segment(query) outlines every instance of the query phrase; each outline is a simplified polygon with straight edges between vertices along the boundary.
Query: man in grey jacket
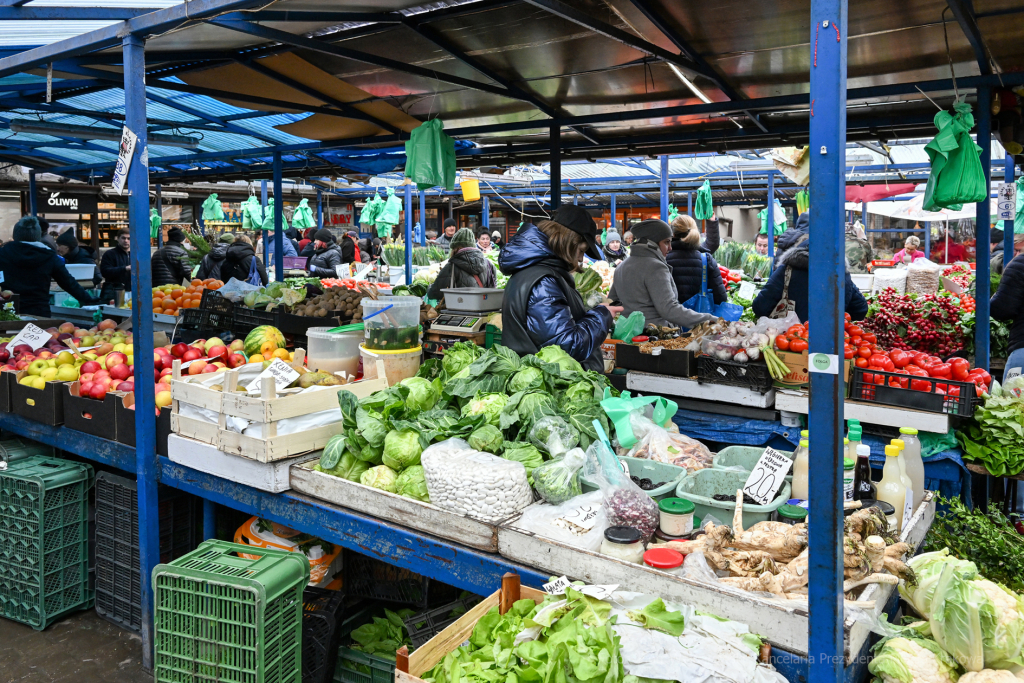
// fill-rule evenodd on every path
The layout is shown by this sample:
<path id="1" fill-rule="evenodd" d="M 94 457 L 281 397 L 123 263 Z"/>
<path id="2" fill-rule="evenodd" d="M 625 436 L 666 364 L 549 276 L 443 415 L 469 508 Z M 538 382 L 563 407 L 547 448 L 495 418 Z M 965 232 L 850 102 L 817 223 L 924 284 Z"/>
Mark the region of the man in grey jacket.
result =
<path id="1" fill-rule="evenodd" d="M 613 302 L 620 302 L 624 309 L 622 314 L 627 316 L 636 310 L 644 314 L 646 324 L 691 328 L 702 322 L 716 320 L 717 316 L 695 312 L 678 303 L 678 293 L 666 255 L 671 248 L 672 229 L 664 221 L 653 219 L 644 221 L 632 227 L 634 241 L 628 258 L 616 267 L 610 297 Z"/>

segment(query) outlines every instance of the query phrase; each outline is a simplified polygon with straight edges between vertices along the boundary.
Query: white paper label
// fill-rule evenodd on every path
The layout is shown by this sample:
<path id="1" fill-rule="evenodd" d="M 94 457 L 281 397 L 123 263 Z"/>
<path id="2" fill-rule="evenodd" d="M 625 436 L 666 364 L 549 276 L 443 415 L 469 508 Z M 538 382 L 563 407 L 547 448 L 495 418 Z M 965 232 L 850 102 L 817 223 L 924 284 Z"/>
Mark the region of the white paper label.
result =
<path id="1" fill-rule="evenodd" d="M 136 146 L 137 137 L 127 126 L 123 126 L 122 135 L 119 146 L 119 152 L 112 178 L 112 185 L 119 195 L 122 194 L 129 170 L 130 166 L 130 162 Z"/>
<path id="2" fill-rule="evenodd" d="M 765 505 L 773 500 L 784 481 L 786 474 L 792 466 L 793 462 L 790 458 L 771 448 L 766 448 L 755 465 L 742 490 L 761 505 Z"/>
<path id="3" fill-rule="evenodd" d="M 913 491 L 907 487 L 905 494 L 905 498 L 904 507 L 902 515 L 901 534 L 908 527 L 913 514 Z"/>
<path id="4" fill-rule="evenodd" d="M 50 333 L 30 323 L 29 322 L 7 345 L 7 349 L 10 353 L 19 345 L 26 344 L 32 347 L 33 350 L 37 350 L 48 342 L 51 338 Z"/>
<path id="5" fill-rule="evenodd" d="M 348 264 L 339 264 L 335 266 L 336 274 L 339 279 L 345 279 L 351 276 Z"/>
<path id="6" fill-rule="evenodd" d="M 584 505 L 559 517 L 555 522 L 564 522 L 559 525 L 565 528 L 572 528 L 566 525 L 574 525 L 586 531 L 590 531 L 595 526 L 601 507 L 600 505 Z"/>
<path id="7" fill-rule="evenodd" d="M 273 377 L 275 381 L 275 387 L 279 389 L 284 389 L 299 377 L 300 373 L 285 363 L 280 359 L 274 359 L 266 369 L 251 384 L 246 387 L 247 392 L 253 393 L 261 391 L 261 383 L 264 378 Z"/>
<path id="8" fill-rule="evenodd" d="M 660 356 L 664 348 L 659 346 L 653 348 L 652 351 L 651 355 L 654 356 Z"/>
<path id="9" fill-rule="evenodd" d="M 756 287 L 754 283 L 749 281 L 742 281 L 738 291 L 738 297 L 747 300 L 751 300 L 755 297 L 756 291 Z"/>
<path id="10" fill-rule="evenodd" d="M 563 594 L 567 588 L 571 585 L 571 583 L 566 576 L 562 576 L 550 582 L 543 584 L 543 591 L 551 595 Z"/>
<path id="11" fill-rule="evenodd" d="M 86 347 L 76 347 L 76 348 L 80 353 L 85 352 L 98 347 L 96 346 L 88 346 Z"/>
<path id="12" fill-rule="evenodd" d="M 589 585 L 578 587 L 580 592 L 588 596 L 601 600 L 608 600 L 612 594 L 619 586 L 619 584 L 614 584 L 610 585 Z"/>
<path id="13" fill-rule="evenodd" d="M 997 192 L 997 220 L 1004 221 L 1011 221 L 1015 219 L 1016 187 L 1015 183 L 1003 183 L 998 185 Z"/>
<path id="14" fill-rule="evenodd" d="M 808 365 L 809 372 L 813 372 L 838 375 L 840 363 L 838 355 L 832 354 L 816 353 L 810 355 Z"/>

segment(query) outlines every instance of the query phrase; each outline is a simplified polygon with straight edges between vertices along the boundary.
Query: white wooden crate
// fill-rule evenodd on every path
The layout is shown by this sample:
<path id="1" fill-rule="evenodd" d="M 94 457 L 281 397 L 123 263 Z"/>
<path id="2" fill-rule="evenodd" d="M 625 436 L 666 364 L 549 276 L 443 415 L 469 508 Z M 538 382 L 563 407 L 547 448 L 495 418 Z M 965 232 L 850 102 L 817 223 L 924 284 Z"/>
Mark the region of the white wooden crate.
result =
<path id="1" fill-rule="evenodd" d="M 308 458 L 308 454 L 270 463 L 263 463 L 247 458 L 222 452 L 212 445 L 174 434 L 168 436 L 168 457 L 173 462 L 209 474 L 263 491 L 273 493 L 280 493 L 290 489 L 289 468 L 297 461 Z"/>
<path id="2" fill-rule="evenodd" d="M 775 389 L 771 389 L 764 394 L 740 387 L 716 384 L 700 383 L 697 380 L 630 370 L 627 374 L 627 388 L 632 391 L 638 391 L 647 394 L 656 394 L 715 401 L 756 408 L 770 408 L 775 402 Z"/>
<path id="3" fill-rule="evenodd" d="M 372 515 L 379 518 L 489 552 L 498 552 L 497 526 L 465 515 L 448 511 L 434 505 L 377 489 L 311 469 L 318 460 L 308 460 L 291 465 L 291 489 L 330 503 Z"/>

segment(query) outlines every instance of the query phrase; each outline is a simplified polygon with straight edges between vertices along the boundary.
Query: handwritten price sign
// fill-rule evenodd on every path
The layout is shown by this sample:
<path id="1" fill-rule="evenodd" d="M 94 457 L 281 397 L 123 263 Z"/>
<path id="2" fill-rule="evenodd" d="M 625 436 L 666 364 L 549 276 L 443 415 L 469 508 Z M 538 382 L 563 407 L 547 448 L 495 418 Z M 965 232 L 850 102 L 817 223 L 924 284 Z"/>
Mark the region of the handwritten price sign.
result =
<path id="1" fill-rule="evenodd" d="M 786 474 L 792 466 L 792 460 L 771 448 L 766 448 L 753 469 L 743 488 L 744 493 L 750 496 L 760 505 L 766 505 L 774 499 L 782 485 Z"/>

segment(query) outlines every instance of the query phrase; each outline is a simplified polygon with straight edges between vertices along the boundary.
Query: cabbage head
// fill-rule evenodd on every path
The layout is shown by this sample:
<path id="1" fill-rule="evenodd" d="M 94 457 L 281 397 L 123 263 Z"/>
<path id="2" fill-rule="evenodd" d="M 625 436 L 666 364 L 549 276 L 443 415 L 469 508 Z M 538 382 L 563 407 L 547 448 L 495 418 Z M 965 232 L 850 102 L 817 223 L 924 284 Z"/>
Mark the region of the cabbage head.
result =
<path id="1" fill-rule="evenodd" d="M 428 411 L 434 407 L 441 395 L 441 385 L 439 380 L 430 381 L 420 377 L 410 377 L 399 382 L 410 390 L 405 402 L 407 411 L 412 411 L 417 413 Z"/>
<path id="2" fill-rule="evenodd" d="M 335 467 L 331 469 L 324 469 L 318 464 L 312 469 L 337 477 L 359 483 L 362 473 L 369 469 L 370 464 L 358 459 L 351 452 L 345 451 Z"/>
<path id="3" fill-rule="evenodd" d="M 885 640 L 868 666 L 869 671 L 884 683 L 914 683 L 920 681 L 928 681 L 932 683 L 954 683 L 957 679 L 957 662 L 933 641 L 924 639 L 899 637 L 895 637 Z"/>
<path id="4" fill-rule="evenodd" d="M 412 429 L 403 429 L 389 432 L 384 440 L 383 459 L 383 464 L 396 471 L 401 471 L 413 465 L 419 465 L 422 451 L 422 446 L 419 434 Z"/>
<path id="5" fill-rule="evenodd" d="M 592 403 L 599 400 L 595 395 L 594 383 L 586 381 L 582 381 L 573 384 L 568 387 L 564 393 L 563 400 L 566 405 L 573 405 L 579 403 Z"/>
<path id="6" fill-rule="evenodd" d="M 392 493 L 396 492 L 397 479 L 398 475 L 394 470 L 385 465 L 380 465 L 368 469 L 362 474 L 359 480 L 361 484 Z"/>
<path id="7" fill-rule="evenodd" d="M 396 493 L 400 495 L 424 502 L 430 503 L 429 495 L 425 479 L 424 471 L 422 465 L 412 465 L 398 475 L 396 485 Z"/>
<path id="8" fill-rule="evenodd" d="M 496 427 L 490 424 L 485 424 L 472 432 L 468 438 L 469 446 L 476 450 L 485 451 L 494 454 L 498 454 L 502 447 L 504 440 L 502 432 Z"/>
<path id="9" fill-rule="evenodd" d="M 466 403 L 463 407 L 461 413 L 462 417 L 481 414 L 485 415 L 487 423 L 496 427 L 499 426 L 500 415 L 508 400 L 508 395 L 501 393 L 480 393 Z"/>
<path id="10" fill-rule="evenodd" d="M 545 392 L 530 392 L 522 397 L 519 403 L 518 410 L 521 421 L 531 424 L 546 415 L 551 415 L 558 412 L 557 404 L 553 396 Z"/>
<path id="11" fill-rule="evenodd" d="M 560 346 L 554 345 L 542 348 L 535 356 L 543 362 L 552 363 L 557 363 L 560 367 L 562 375 L 572 372 L 583 372 L 582 365 L 566 353 Z"/>
<path id="12" fill-rule="evenodd" d="M 538 390 L 543 388 L 544 375 L 540 369 L 532 367 L 523 367 L 510 377 L 507 388 L 510 393 L 515 393 L 523 391 L 531 391 Z"/>
<path id="13" fill-rule="evenodd" d="M 483 354 L 483 348 L 471 342 L 460 342 L 453 345 L 445 354 L 442 363 L 443 368 L 448 378 L 452 378 Z"/>
<path id="14" fill-rule="evenodd" d="M 504 450 L 501 457 L 508 460 L 520 462 L 524 465 L 528 477 L 532 486 L 532 480 L 531 476 L 533 469 L 544 463 L 543 457 L 539 450 L 531 444 L 523 442 L 510 442 L 506 441 L 504 444 Z"/>

